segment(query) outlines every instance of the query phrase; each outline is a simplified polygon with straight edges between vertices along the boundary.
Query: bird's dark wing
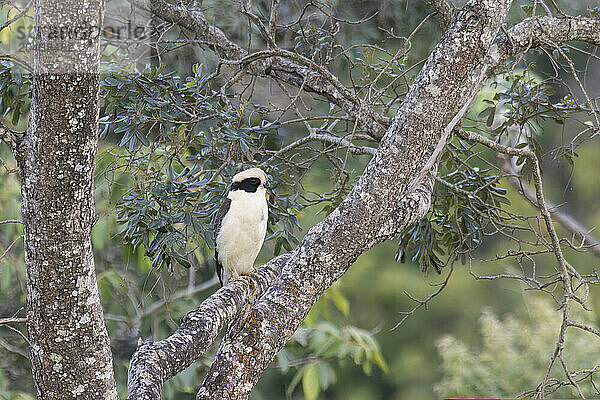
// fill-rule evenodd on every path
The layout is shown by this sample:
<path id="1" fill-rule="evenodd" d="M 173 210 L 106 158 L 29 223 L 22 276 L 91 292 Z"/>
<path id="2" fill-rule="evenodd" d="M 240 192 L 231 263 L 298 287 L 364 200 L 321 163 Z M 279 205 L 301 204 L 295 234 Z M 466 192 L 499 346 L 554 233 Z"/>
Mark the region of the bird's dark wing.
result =
<path id="1" fill-rule="evenodd" d="M 230 198 L 225 198 L 219 209 L 215 215 L 214 224 L 214 233 L 215 251 L 216 271 L 220 281 L 222 287 L 223 286 L 223 282 L 222 278 L 223 274 L 223 266 L 220 261 L 218 256 L 217 239 L 218 234 L 220 230 L 223 219 L 229 210 L 231 202 Z"/>

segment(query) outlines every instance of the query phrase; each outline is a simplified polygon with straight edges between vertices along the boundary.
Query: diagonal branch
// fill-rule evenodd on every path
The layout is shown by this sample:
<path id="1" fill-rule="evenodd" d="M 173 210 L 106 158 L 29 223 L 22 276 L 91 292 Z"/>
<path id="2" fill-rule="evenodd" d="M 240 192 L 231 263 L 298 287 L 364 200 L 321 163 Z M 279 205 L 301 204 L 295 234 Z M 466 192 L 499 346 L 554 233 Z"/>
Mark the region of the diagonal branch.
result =
<path id="1" fill-rule="evenodd" d="M 224 341 L 198 398 L 245 398 L 264 369 L 302 320 L 314 302 L 329 285 L 339 278 L 361 253 L 375 244 L 392 236 L 423 216 L 429 209 L 433 184 L 431 175 L 426 175 L 415 190 L 407 195 L 408 184 L 421 172 L 427 154 L 431 154 L 459 106 L 469 102 L 474 92 L 496 68 L 514 55 L 541 44 L 541 40 L 528 41 L 532 25 L 540 37 L 548 37 L 558 43 L 568 39 L 600 43 L 600 33 L 594 30 L 598 20 L 572 17 L 562 18 L 542 17 L 534 24 L 526 21 L 497 36 L 491 50 L 487 51 L 510 1 L 480 1 L 471 3 L 459 13 L 448 33 L 423 68 L 392 124 L 364 105 L 325 70 L 319 70 L 308 60 L 280 49 L 272 49 L 250 54 L 227 38 L 221 30 L 209 24 L 201 12 L 158 0 L 129 0 L 134 4 L 151 10 L 158 16 L 192 31 L 228 63 L 239 65 L 251 74 L 272 77 L 320 95 L 339 106 L 355 119 L 375 138 L 380 138 L 389 129 L 371 163 L 352 192 L 326 220 L 311 229 L 297 249 L 272 261 L 258 269 L 257 298 L 264 294 L 251 311 L 248 319 Z M 131 399 L 159 399 L 162 384 L 203 354 L 222 328 L 240 311 L 251 291 L 245 283 L 234 282 L 214 294 L 183 320 L 181 326 L 171 337 L 158 342 L 141 344 L 132 360 L 129 371 L 129 394 Z"/>
<path id="2" fill-rule="evenodd" d="M 138 347 L 131 360 L 128 372 L 128 398 L 132 400 L 151 399 L 161 399 L 160 392 L 165 381 L 185 369 L 204 354 L 212 344 L 221 330 L 243 307 L 250 295 L 252 289 L 246 280 L 234 280 L 228 285 L 215 292 L 197 308 L 189 313 L 182 319 L 180 327 L 168 338 L 155 342 L 139 343 Z M 280 272 L 282 267 L 290 255 L 285 254 L 257 269 L 252 277 L 257 296 L 261 295 Z"/>
<path id="3" fill-rule="evenodd" d="M 165 381 L 185 369 L 204 354 L 216 339 L 219 333 L 245 305 L 252 291 L 246 281 L 240 280 L 231 283 L 211 296 L 182 320 L 181 325 L 169 338 L 156 342 L 140 343 L 131 361 L 128 376 L 128 399 L 160 399 L 161 388 Z M 423 217 L 428 210 L 431 202 L 431 193 L 433 189 L 433 180 L 428 177 L 415 190 L 400 201 L 392 213 L 387 223 L 382 227 L 375 241 L 380 242 L 394 236 Z M 287 253 L 272 260 L 256 270 L 252 277 L 256 290 L 257 299 L 277 277 L 292 254 Z"/>
<path id="4" fill-rule="evenodd" d="M 401 109 L 388 137 L 383 142 L 372 163 L 348 198 L 323 222 L 310 230 L 300 246 L 285 258 L 279 257 L 267 265 L 282 262 L 285 275 L 267 290 L 267 297 L 260 301 L 252 311 L 252 317 L 233 340 L 224 342 L 232 345 L 231 353 L 217 359 L 229 363 L 230 356 L 241 357 L 245 361 L 232 363 L 242 369 L 230 374 L 210 374 L 208 378 L 233 379 L 232 385 L 217 384 L 216 389 L 222 391 L 214 397 L 225 396 L 228 387 L 236 392 L 227 395 L 234 398 L 239 394 L 244 398 L 257 379 L 257 374 L 249 380 L 238 381 L 238 373 L 248 373 L 252 370 L 259 375 L 260 369 L 267 366 L 277 349 L 282 346 L 322 291 L 338 278 L 360 253 L 373 244 L 379 228 L 393 215 L 397 205 L 392 199 L 401 199 L 411 179 L 421 169 L 417 162 L 436 147 L 442 133 L 439 127 L 450 123 L 453 108 L 457 102 L 463 104 L 471 100 L 474 86 L 480 85 L 481 73 L 472 74 L 472 68 L 485 54 L 486 48 L 480 45 L 481 30 L 487 30 L 488 15 L 498 26 L 508 2 L 504 2 L 499 13 L 481 13 L 477 6 L 467 7 L 455 31 L 443 44 L 450 47 L 465 28 L 470 34 L 465 41 L 465 57 L 455 57 L 443 47 L 435 51 Z M 232 296 L 248 294 L 244 288 L 224 296 L 229 287 L 218 292 L 202 305 L 196 317 L 184 319 L 180 329 L 170 338 L 152 345 L 142 345 L 132 360 L 129 386 L 130 398 L 158 398 L 163 381 L 173 375 L 182 363 L 178 360 L 164 360 L 165 355 L 176 346 L 184 347 L 194 354 L 185 357 L 187 362 L 210 344 L 224 323 L 239 310 L 239 303 Z M 429 72 L 443 67 L 448 58 L 456 62 L 467 63 L 468 68 L 455 68 L 459 72 L 448 85 L 445 74 Z M 243 355 L 248 347 L 252 350 L 256 347 L 258 368 L 245 369 L 245 363 L 253 359 Z M 410 198 L 405 202 L 406 222 L 422 217 L 422 210 L 414 214 L 407 211 L 416 199 Z M 263 328 L 275 334 L 262 340 L 256 337 Z M 240 335 L 253 341 L 255 346 L 247 346 L 238 340 Z M 446 90 L 442 95 L 431 89 L 439 86 Z M 418 109 L 416 102 L 427 104 L 428 110 Z M 466 27 L 465 17 L 476 20 Z M 199 340 L 193 336 L 198 332 L 201 336 Z M 438 77 L 438 81 L 431 80 L 431 76 Z M 333 248 L 341 253 L 332 254 Z M 396 229 L 403 229 L 400 222 Z M 207 328 L 200 332 L 199 326 Z M 483 36 L 491 39 L 494 35 Z"/>

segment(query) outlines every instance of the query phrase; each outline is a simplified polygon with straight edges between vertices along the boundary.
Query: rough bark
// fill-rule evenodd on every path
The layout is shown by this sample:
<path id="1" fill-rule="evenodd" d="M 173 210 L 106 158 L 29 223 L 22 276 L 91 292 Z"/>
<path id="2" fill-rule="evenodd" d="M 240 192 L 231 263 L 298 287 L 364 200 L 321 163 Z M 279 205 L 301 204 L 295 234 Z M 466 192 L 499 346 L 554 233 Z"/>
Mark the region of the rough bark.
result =
<path id="1" fill-rule="evenodd" d="M 97 287 L 91 241 L 91 229 L 96 219 L 93 198 L 93 181 L 98 129 L 99 49 L 98 32 L 104 12 L 104 0 L 40 0 L 35 3 L 35 46 L 33 96 L 28 130 L 20 145 L 20 168 L 22 179 L 22 202 L 27 278 L 27 323 L 30 346 L 30 356 L 38 399 L 80 398 L 85 399 L 117 399 L 109 340 L 105 325 Z"/>
<path id="2" fill-rule="evenodd" d="M 456 105 L 468 103 L 483 80 L 483 59 L 507 8 L 507 2 L 491 5 L 501 9 L 485 12 L 475 4 L 465 8 L 444 40 L 432 55 L 411 91 L 376 155 L 358 184 L 342 205 L 321 223 L 310 230 L 298 248 L 287 256 L 282 276 L 268 290 L 266 295 L 253 309 L 247 325 L 233 331 L 223 343 L 216 361 L 208 375 L 204 386 L 198 394 L 199 398 L 245 398 L 270 361 L 293 332 L 322 292 L 341 275 L 362 252 L 408 226 L 426 213 L 429 207 L 432 180 L 428 177 L 411 193 L 405 193 L 412 177 L 416 176 L 437 144 L 458 109 Z M 160 351 L 162 345 L 144 344 L 130 364 L 130 399 L 158 399 L 161 385 L 165 378 L 184 368 L 190 361 L 179 364 L 179 356 L 188 359 L 185 350 L 171 349 L 176 354 Z M 202 333 L 202 339 L 217 335 Z M 279 257 L 267 265 L 281 262 Z M 223 326 L 226 318 L 221 318 L 219 326 Z M 208 344 L 202 343 L 203 352 Z M 165 368 L 169 371 L 166 375 L 161 368 Z M 162 360 L 154 356 L 159 353 Z"/>
<path id="3" fill-rule="evenodd" d="M 189 313 L 182 319 L 180 327 L 168 338 L 155 342 L 140 343 L 130 363 L 128 374 L 128 395 L 130 400 L 159 399 L 164 382 L 186 368 L 199 358 L 209 348 L 223 328 L 242 308 L 249 298 L 251 290 L 246 281 L 235 280 L 220 289 L 203 302 L 201 306 Z M 280 274 L 282 267 L 289 258 L 289 254 L 284 254 L 255 271 L 255 275 L 251 278 L 254 282 L 255 296 L 260 297 L 273 280 Z"/>
<path id="4" fill-rule="evenodd" d="M 492 70 L 505 62 L 510 58 L 530 49 L 545 44 L 559 44 L 570 41 L 582 41 L 597 45 L 600 45 L 600 17 L 595 18 L 590 18 L 578 16 L 569 16 L 566 15 L 558 17 L 537 17 L 533 20 L 529 18 L 512 27 L 508 32 L 508 37 L 503 33 L 499 35 L 495 42 L 498 47 L 500 58 L 497 60 L 498 64 L 491 66 Z"/>
<path id="5" fill-rule="evenodd" d="M 427 0 L 426 4 L 435 11 L 440 22 L 440 26 L 443 32 L 449 27 L 452 21 L 453 15 L 453 8 L 450 3 L 445 0 Z"/>
<path id="6" fill-rule="evenodd" d="M 375 156 L 356 185 L 339 207 L 320 223 L 311 228 L 283 268 L 282 274 L 253 308 L 246 324 L 225 338 L 198 394 L 197 399 L 242 399 L 247 397 L 257 381 L 279 350 L 293 333 L 324 290 L 343 274 L 356 258 L 376 242 L 374 238 L 408 188 L 440 141 L 444 132 L 459 109 L 470 102 L 484 80 L 483 67 L 485 57 L 498 57 L 491 45 L 510 5 L 510 1 L 471 1 L 458 14 L 453 23 L 428 59 L 385 135 Z"/>
<path id="7" fill-rule="evenodd" d="M 248 324 L 229 334 L 198 398 L 246 398 L 259 376 L 325 288 L 340 276 L 360 253 L 401 230 L 422 216 L 429 209 L 432 181 L 428 175 L 412 194 L 405 192 L 441 138 L 443 129 L 461 104 L 467 104 L 474 89 L 500 65 L 521 52 L 545 44 L 553 45 L 574 39 L 600 45 L 599 19 L 563 16 L 528 19 L 496 37 L 491 51 L 483 58 L 507 2 L 472 4 L 463 9 L 423 70 L 393 122 L 368 108 L 333 76 L 308 60 L 277 48 L 251 55 L 227 38 L 222 31 L 208 23 L 201 12 L 158 0 L 131 0 L 149 7 L 156 15 L 192 30 L 224 58 L 256 75 L 271 76 L 328 99 L 356 118 L 373 137 L 380 138 L 388 131 L 376 156 L 353 192 L 333 214 L 311 230 L 298 249 L 265 265 L 256 281 L 259 293 L 268 293 L 255 307 Z M 28 315 L 33 367 L 39 398 L 77 397 L 86 398 L 116 398 L 110 353 L 97 292 L 89 233 L 95 219 L 91 187 L 96 144 L 97 108 L 97 40 L 85 43 L 75 40 L 68 51 L 37 48 L 33 106 L 29 130 L 23 140 L 18 134 L 0 125 L 0 139 L 8 144 L 19 160 L 23 181 L 23 201 L 28 277 Z M 129 388 L 132 398 L 159 398 L 162 382 L 188 366 L 208 348 L 224 325 L 240 310 L 250 291 L 245 283 L 237 283 L 222 289 L 183 320 L 179 331 L 164 341 L 142 344 L 131 363 Z M 103 1 L 40 0 L 36 4 L 36 25 L 47 28 L 63 26 L 100 26 Z M 284 275 L 267 290 L 282 270 Z"/>

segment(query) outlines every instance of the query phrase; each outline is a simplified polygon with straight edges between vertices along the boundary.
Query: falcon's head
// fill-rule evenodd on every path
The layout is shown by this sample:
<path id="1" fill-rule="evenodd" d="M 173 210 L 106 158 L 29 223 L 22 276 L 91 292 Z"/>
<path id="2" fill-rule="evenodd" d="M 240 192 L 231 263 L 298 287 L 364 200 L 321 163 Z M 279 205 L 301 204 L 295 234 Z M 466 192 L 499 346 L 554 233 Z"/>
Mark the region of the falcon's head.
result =
<path id="1" fill-rule="evenodd" d="M 264 171 L 259 168 L 250 168 L 239 173 L 234 176 L 232 180 L 231 191 L 240 190 L 247 192 L 254 193 L 260 188 L 264 189 L 267 181 L 267 177 Z"/>

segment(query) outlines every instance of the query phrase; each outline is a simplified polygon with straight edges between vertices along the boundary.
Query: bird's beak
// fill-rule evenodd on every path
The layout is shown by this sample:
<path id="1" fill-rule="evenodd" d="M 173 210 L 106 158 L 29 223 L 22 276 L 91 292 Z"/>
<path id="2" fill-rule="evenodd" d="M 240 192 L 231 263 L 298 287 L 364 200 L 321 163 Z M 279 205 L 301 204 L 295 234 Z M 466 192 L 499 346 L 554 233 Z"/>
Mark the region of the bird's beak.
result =
<path id="1" fill-rule="evenodd" d="M 269 189 L 268 183 L 266 182 L 262 182 L 260 186 L 261 187 L 266 188 L 264 189 Z"/>

